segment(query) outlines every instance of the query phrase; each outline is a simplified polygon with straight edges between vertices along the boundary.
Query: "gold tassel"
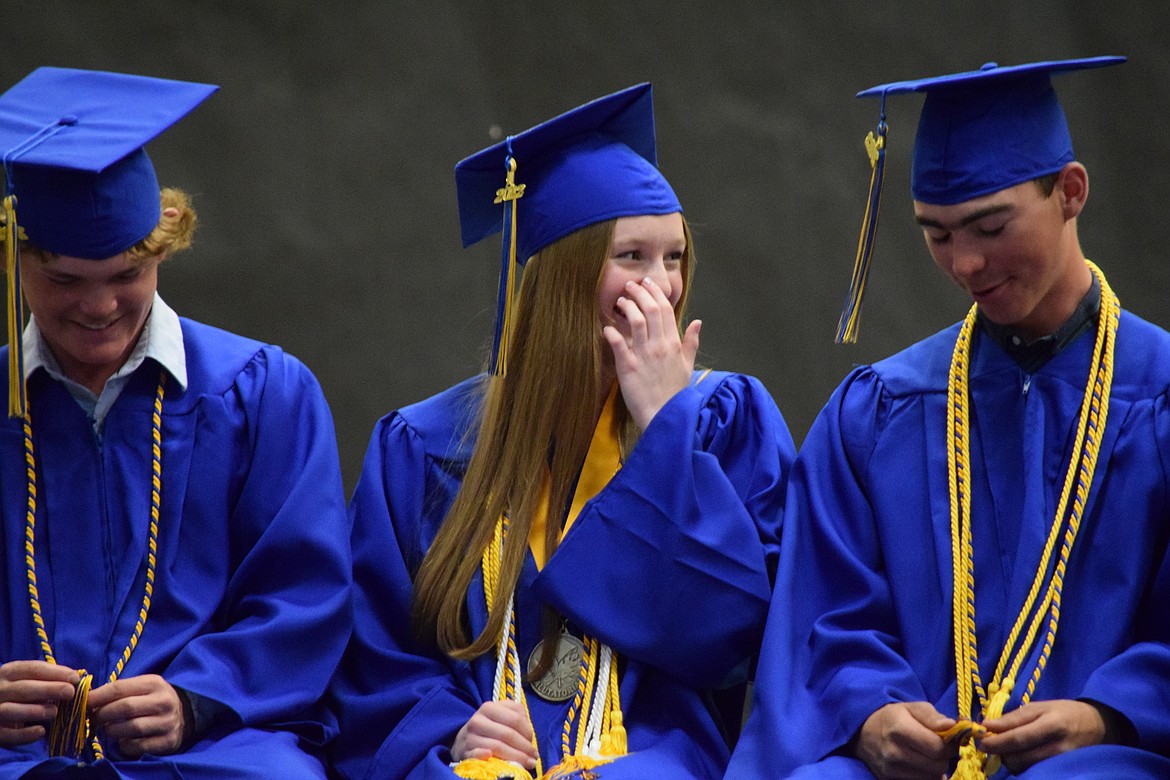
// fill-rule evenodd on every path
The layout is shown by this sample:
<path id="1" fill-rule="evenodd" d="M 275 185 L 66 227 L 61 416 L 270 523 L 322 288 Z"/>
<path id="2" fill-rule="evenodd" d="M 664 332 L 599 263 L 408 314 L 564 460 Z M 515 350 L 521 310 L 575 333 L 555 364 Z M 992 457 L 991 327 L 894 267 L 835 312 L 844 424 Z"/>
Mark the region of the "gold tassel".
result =
<path id="1" fill-rule="evenodd" d="M 603 756 L 612 757 L 622 756 L 628 753 L 627 735 L 623 723 L 623 718 L 620 708 L 614 708 L 611 712 L 611 725 L 609 731 L 603 734 L 600 741 L 600 752 Z"/>
<path id="2" fill-rule="evenodd" d="M 7 317 L 9 400 L 8 417 L 22 418 L 26 411 L 25 387 L 23 371 L 22 339 L 23 319 L 22 299 L 19 274 L 19 242 L 24 236 L 16 221 L 16 199 L 14 195 L 8 195 L 3 199 L 4 223 L 1 234 L 5 248 L 5 268 L 7 279 Z"/>
<path id="3" fill-rule="evenodd" d="M 988 702 L 984 719 L 997 719 L 1001 717 L 1014 687 L 1014 680 L 1006 676 L 1001 683 L 991 682 L 988 687 Z"/>
<path id="4" fill-rule="evenodd" d="M 60 704 L 49 733 L 49 751 L 52 756 L 80 757 L 84 749 L 89 733 L 89 722 L 86 714 L 89 694 L 93 677 L 83 669 L 78 671 L 80 679 L 75 691 L 73 700 L 68 705 Z"/>
<path id="5" fill-rule="evenodd" d="M 978 751 L 973 740 L 969 741 L 960 747 L 960 759 L 955 771 L 951 776 L 951 780 L 986 780 L 986 774 L 984 770 L 984 763 L 986 756 L 982 752 Z"/>
<path id="6" fill-rule="evenodd" d="M 550 769 L 542 780 L 595 780 L 597 773 L 591 771 L 599 766 L 609 763 L 614 759 L 605 757 L 598 758 L 582 755 L 572 755 L 566 757 L 558 764 Z"/>
<path id="7" fill-rule="evenodd" d="M 517 165 L 515 159 L 508 155 L 505 186 L 497 190 L 494 203 L 498 205 L 510 203 L 507 234 L 504 238 L 506 251 L 502 248 L 500 283 L 498 295 L 496 328 L 492 369 L 493 375 L 502 376 L 506 374 L 507 358 L 512 324 L 511 319 L 515 286 L 519 271 L 517 252 L 517 202 L 524 194 L 527 185 L 514 182 Z"/>
<path id="8" fill-rule="evenodd" d="M 856 343 L 858 337 L 862 302 L 873 252 L 884 178 L 884 161 L 887 127 L 884 121 L 884 105 L 883 101 L 883 121 L 879 122 L 876 134 L 871 131 L 864 140 L 871 167 L 871 178 L 867 203 L 848 294 L 841 314 L 835 339 L 836 343 Z"/>
<path id="9" fill-rule="evenodd" d="M 519 764 L 494 757 L 483 759 L 465 759 L 453 765 L 452 769 L 455 775 L 466 780 L 526 780 L 531 778 L 531 774 Z"/>

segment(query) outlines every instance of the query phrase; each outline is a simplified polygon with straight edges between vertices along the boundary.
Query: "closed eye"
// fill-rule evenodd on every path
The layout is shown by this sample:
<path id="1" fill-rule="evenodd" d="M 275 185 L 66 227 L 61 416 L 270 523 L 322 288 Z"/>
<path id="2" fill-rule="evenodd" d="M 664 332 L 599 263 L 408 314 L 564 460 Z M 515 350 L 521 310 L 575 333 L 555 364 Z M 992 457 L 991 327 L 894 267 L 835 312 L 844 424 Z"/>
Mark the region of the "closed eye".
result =
<path id="1" fill-rule="evenodd" d="M 1000 235 L 1003 231 L 1005 227 L 1005 224 L 1001 224 L 994 227 L 989 227 L 975 226 L 976 234 L 981 237 L 994 237 Z"/>

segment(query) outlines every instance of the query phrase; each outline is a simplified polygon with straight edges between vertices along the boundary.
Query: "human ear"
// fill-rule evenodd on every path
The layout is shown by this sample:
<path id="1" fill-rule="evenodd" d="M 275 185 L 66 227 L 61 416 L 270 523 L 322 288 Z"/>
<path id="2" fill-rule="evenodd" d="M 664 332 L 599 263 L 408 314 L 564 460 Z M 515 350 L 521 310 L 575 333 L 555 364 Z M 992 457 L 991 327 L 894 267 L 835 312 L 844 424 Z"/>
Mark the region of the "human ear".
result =
<path id="1" fill-rule="evenodd" d="M 1079 215 L 1087 200 L 1089 187 L 1087 170 L 1081 163 L 1073 161 L 1065 165 L 1060 172 L 1054 189 L 1061 199 L 1061 206 L 1065 220 L 1072 219 Z"/>

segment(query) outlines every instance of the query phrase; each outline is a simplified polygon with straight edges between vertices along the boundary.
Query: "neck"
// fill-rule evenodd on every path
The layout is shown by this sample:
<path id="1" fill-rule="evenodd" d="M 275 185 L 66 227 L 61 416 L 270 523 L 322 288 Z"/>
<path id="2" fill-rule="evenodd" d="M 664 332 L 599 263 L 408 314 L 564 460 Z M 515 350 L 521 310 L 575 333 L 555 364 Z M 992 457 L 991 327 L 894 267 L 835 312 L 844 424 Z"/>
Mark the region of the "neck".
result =
<path id="1" fill-rule="evenodd" d="M 1054 300 L 1050 316 L 1044 321 L 1037 323 L 1037 330 L 1042 331 L 1028 334 L 1032 339 L 1053 334 L 1071 318 L 1082 300 L 1092 286 L 1092 274 L 1082 255 L 1078 252 L 1075 258 L 1070 261 L 1071 267 L 1062 284 L 1053 292 Z"/>

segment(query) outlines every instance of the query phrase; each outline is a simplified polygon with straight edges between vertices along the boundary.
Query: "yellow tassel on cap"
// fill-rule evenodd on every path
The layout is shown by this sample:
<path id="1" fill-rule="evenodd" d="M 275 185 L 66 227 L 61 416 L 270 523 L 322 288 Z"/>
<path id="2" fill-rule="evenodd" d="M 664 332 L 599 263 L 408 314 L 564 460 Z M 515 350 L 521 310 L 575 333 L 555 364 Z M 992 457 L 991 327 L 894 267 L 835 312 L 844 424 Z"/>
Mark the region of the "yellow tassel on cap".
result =
<path id="1" fill-rule="evenodd" d="M 512 323 L 511 319 L 515 286 L 519 271 L 517 252 L 517 202 L 524 194 L 527 185 L 515 183 L 517 164 L 514 158 L 509 154 L 504 186 L 496 191 L 495 204 L 511 204 L 505 208 L 504 244 L 502 248 L 500 279 L 498 295 L 496 329 L 493 346 L 492 371 L 495 376 L 505 376 Z"/>
<path id="2" fill-rule="evenodd" d="M 884 96 L 882 119 L 879 123 L 876 132 L 870 132 L 865 139 L 865 145 L 871 166 L 871 178 L 867 203 L 848 294 L 841 314 L 835 339 L 835 343 L 855 343 L 858 337 L 862 302 L 873 252 L 884 178 L 884 163 L 887 125 L 884 120 Z"/>
<path id="3" fill-rule="evenodd" d="M 16 222 L 16 197 L 8 194 L 3 200 L 4 224 L 0 230 L 0 237 L 3 241 L 5 252 L 7 319 L 9 398 L 9 417 L 24 417 L 26 405 L 22 347 L 23 307 L 19 274 L 19 242 L 27 238 Z"/>

